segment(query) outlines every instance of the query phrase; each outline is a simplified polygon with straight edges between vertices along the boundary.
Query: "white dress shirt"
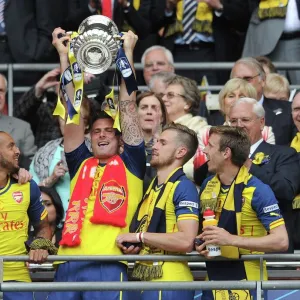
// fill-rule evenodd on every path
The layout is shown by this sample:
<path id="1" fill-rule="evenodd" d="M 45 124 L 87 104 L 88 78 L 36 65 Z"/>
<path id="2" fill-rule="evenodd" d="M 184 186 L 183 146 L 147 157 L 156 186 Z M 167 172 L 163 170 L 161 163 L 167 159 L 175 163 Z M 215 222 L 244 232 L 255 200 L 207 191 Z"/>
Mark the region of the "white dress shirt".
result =
<path id="1" fill-rule="evenodd" d="M 300 22 L 298 14 L 298 8 L 297 10 L 296 0 L 289 0 L 287 8 L 287 11 L 285 21 L 284 31 L 285 33 L 292 32 L 300 31 Z"/>
<path id="2" fill-rule="evenodd" d="M 260 140 L 255 143 L 256 144 L 251 145 L 250 149 L 249 158 L 251 157 L 254 152 L 255 152 L 259 145 L 263 142 L 263 138 L 260 139 Z"/>

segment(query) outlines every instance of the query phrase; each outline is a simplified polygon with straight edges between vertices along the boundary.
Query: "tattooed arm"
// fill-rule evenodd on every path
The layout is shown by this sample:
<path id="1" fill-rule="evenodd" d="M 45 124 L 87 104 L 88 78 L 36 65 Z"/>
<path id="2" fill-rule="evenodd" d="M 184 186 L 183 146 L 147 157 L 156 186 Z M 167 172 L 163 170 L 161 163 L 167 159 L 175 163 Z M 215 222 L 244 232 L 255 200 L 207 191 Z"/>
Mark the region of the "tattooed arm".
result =
<path id="1" fill-rule="evenodd" d="M 125 83 L 122 77 L 120 89 L 119 101 L 120 111 L 120 120 L 121 124 L 122 136 L 124 142 L 129 145 L 136 146 L 142 143 L 143 139 L 143 134 L 142 130 L 140 126 L 137 112 L 136 99 L 136 92 L 132 92 L 132 94 L 128 96 Z M 130 32 L 124 34 L 122 38 L 124 41 L 124 51 L 132 68 L 134 73 L 133 58 L 133 50 L 135 45 L 137 41 L 137 37 L 132 31 L 128 31 Z"/>

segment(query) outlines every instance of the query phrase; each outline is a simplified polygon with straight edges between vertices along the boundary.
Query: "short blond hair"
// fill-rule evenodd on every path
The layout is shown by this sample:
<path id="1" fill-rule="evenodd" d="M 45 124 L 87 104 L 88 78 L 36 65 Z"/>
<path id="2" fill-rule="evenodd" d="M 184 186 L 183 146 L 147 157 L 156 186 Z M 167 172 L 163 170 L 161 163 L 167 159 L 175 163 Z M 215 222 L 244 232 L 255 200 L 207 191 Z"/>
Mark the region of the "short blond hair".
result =
<path id="1" fill-rule="evenodd" d="M 274 73 L 272 73 L 267 75 L 264 89 L 264 93 L 269 94 L 267 93 L 277 94 L 282 93 L 286 93 L 288 98 L 290 94 L 290 86 L 288 81 L 286 77 L 282 75 Z"/>
<path id="2" fill-rule="evenodd" d="M 229 80 L 228 80 L 222 89 L 219 94 L 219 101 L 220 109 L 223 113 L 224 111 L 224 100 L 227 95 L 228 94 L 237 90 L 239 90 L 243 93 L 244 93 L 246 97 L 257 99 L 257 93 L 255 88 L 249 83 L 245 80 L 240 78 L 234 78 Z"/>

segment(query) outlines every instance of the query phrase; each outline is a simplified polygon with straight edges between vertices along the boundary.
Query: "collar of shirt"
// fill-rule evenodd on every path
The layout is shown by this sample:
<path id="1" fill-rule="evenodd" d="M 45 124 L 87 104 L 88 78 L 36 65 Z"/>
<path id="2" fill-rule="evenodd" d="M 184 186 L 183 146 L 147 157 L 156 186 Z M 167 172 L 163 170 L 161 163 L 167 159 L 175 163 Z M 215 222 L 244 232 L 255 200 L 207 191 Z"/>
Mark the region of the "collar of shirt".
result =
<path id="1" fill-rule="evenodd" d="M 262 96 L 258 102 L 259 104 L 263 105 L 264 99 L 264 95 L 262 95 Z"/>
<path id="2" fill-rule="evenodd" d="M 250 150 L 249 157 L 249 159 L 258 147 L 263 141 L 262 137 L 260 140 L 255 143 L 256 144 L 251 145 Z"/>

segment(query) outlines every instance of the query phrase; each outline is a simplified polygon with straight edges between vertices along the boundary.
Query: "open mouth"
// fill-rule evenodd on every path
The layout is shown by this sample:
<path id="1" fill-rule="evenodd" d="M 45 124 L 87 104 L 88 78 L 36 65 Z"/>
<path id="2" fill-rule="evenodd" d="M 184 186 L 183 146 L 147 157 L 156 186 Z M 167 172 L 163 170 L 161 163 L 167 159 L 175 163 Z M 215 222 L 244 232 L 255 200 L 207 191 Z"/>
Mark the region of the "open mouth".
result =
<path id="1" fill-rule="evenodd" d="M 106 142 L 99 142 L 98 145 L 100 147 L 104 147 L 108 145 L 110 143 Z"/>

